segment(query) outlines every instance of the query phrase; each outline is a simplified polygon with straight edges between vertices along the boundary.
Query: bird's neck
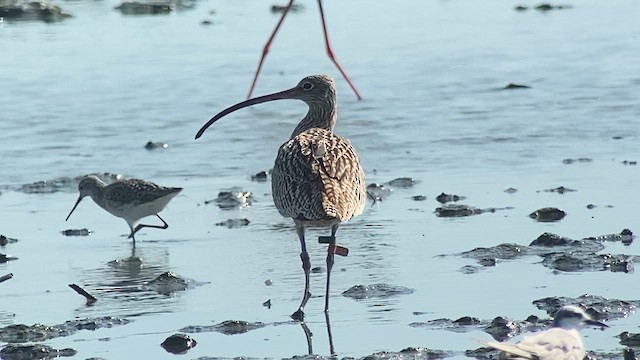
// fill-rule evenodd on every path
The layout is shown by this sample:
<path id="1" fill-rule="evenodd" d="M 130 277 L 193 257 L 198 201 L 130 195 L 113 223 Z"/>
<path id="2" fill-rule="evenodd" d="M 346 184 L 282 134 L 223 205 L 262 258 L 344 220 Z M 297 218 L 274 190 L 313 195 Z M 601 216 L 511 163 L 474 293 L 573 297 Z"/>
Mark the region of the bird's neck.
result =
<path id="1" fill-rule="evenodd" d="M 295 128 L 290 138 L 292 138 L 312 128 L 319 128 L 327 130 L 331 132 L 336 124 L 337 114 L 337 109 L 335 104 L 335 100 L 322 104 L 312 103 L 308 103 L 309 109 L 307 114 Z"/>
<path id="2" fill-rule="evenodd" d="M 94 191 L 91 191 L 90 196 L 95 203 L 99 206 L 104 209 L 106 209 L 106 203 L 104 190 L 105 188 L 105 184 L 103 183 L 98 183 L 95 188 Z"/>

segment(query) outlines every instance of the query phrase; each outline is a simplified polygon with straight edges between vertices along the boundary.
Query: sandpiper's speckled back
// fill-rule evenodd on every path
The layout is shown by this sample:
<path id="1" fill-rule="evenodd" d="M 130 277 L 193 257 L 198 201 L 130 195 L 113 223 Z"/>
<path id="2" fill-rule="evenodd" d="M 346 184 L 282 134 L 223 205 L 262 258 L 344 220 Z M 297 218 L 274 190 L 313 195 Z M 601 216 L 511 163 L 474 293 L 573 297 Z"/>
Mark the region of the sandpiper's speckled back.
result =
<path id="1" fill-rule="evenodd" d="M 151 202 L 164 196 L 175 193 L 176 195 L 183 189 L 176 187 L 164 187 L 151 182 L 139 179 L 128 179 L 115 182 L 105 187 L 104 194 L 106 202 L 113 205 L 126 204 L 133 206 Z"/>

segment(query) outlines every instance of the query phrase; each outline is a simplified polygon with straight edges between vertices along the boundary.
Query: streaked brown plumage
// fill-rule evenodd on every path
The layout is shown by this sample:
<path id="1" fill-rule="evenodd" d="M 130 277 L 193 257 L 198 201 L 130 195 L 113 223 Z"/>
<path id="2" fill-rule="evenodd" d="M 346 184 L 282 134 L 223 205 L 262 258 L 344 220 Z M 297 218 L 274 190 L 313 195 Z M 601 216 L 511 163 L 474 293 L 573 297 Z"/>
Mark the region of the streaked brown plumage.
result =
<path id="1" fill-rule="evenodd" d="M 325 311 L 328 311 L 328 301 L 330 278 L 335 248 L 335 234 L 340 224 L 361 213 L 365 205 L 366 195 L 364 174 L 356 152 L 347 139 L 337 136 L 332 132 L 336 122 L 336 99 L 334 81 L 326 75 L 314 75 L 303 78 L 294 88 L 280 92 L 255 98 L 239 103 L 224 110 L 215 116 L 201 128 L 195 137 L 197 140 L 211 124 L 229 113 L 248 106 L 268 101 L 283 99 L 298 99 L 304 101 L 309 107 L 309 111 L 292 133 L 290 139 L 281 146 L 275 161 L 272 174 L 272 193 L 275 205 L 282 216 L 290 217 L 294 220 L 301 245 L 301 257 L 305 274 L 305 288 L 303 298 L 298 310 L 291 317 L 302 320 L 304 316 L 303 308 L 310 297 L 309 286 L 310 263 L 304 236 L 306 226 L 324 226 L 331 227 L 331 238 L 327 259 L 327 282 L 325 302 Z"/>

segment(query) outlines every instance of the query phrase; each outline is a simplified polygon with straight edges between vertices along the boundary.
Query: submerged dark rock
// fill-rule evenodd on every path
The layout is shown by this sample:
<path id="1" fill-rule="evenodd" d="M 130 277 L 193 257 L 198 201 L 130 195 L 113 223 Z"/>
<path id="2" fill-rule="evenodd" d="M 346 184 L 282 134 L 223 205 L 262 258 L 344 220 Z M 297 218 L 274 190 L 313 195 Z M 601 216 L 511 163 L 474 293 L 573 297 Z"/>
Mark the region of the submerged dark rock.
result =
<path id="1" fill-rule="evenodd" d="M 363 285 L 357 285 L 353 286 L 342 293 L 343 296 L 358 300 L 373 298 L 386 298 L 399 295 L 406 295 L 411 294 L 415 291 L 410 288 L 382 283 L 381 284 Z"/>
<path id="2" fill-rule="evenodd" d="M 149 141 L 145 144 L 144 148 L 148 150 L 164 149 L 168 148 L 168 144 L 163 142 L 157 142 Z"/>
<path id="3" fill-rule="evenodd" d="M 457 195 L 445 194 L 444 192 L 442 193 L 436 197 L 436 200 L 441 203 L 444 204 L 448 202 L 456 202 L 460 200 L 463 200 L 467 197 L 463 196 L 459 196 Z"/>
<path id="4" fill-rule="evenodd" d="M 561 161 L 565 164 L 572 164 L 577 162 L 580 163 L 584 163 L 591 162 L 594 160 L 590 158 L 578 158 L 574 159 L 570 158 L 566 158 Z"/>
<path id="5" fill-rule="evenodd" d="M 553 222 L 561 220 L 567 215 L 563 210 L 557 208 L 551 207 L 545 207 L 547 208 L 542 208 L 535 211 L 530 214 L 529 213 L 529 217 L 539 222 Z"/>
<path id="6" fill-rule="evenodd" d="M 275 4 L 271 6 L 271 12 L 274 13 L 282 13 L 286 9 L 287 5 L 279 5 Z M 294 3 L 289 10 L 289 12 L 299 12 L 303 10 L 305 8 L 300 4 L 298 4 Z"/>
<path id="7" fill-rule="evenodd" d="M 391 189 L 382 184 L 374 183 L 367 185 L 366 190 L 368 195 L 374 202 L 381 201 L 386 198 L 391 194 Z"/>
<path id="8" fill-rule="evenodd" d="M 106 317 L 78 319 L 68 321 L 62 324 L 50 326 L 39 324 L 30 325 L 19 324 L 15 324 L 0 328 L 0 341 L 10 343 L 38 342 L 60 337 L 68 336 L 73 334 L 79 330 L 96 330 L 100 328 L 128 324 L 130 320 L 106 316 Z"/>
<path id="9" fill-rule="evenodd" d="M 196 346 L 198 342 L 185 334 L 177 333 L 170 336 L 163 341 L 161 345 L 167 352 L 175 354 L 184 354 L 190 349 Z"/>
<path id="10" fill-rule="evenodd" d="M 577 190 L 564 187 L 565 186 L 561 186 L 557 188 L 548 189 L 542 190 L 545 192 L 555 192 L 559 194 L 563 194 L 567 192 L 573 192 L 577 191 Z"/>
<path id="11" fill-rule="evenodd" d="M 630 333 L 626 331 L 623 332 L 616 336 L 620 339 L 620 344 L 626 346 L 637 348 L 640 348 L 640 334 L 636 333 Z"/>
<path id="12" fill-rule="evenodd" d="M 472 250 L 460 253 L 462 257 L 475 259 L 484 262 L 489 261 L 489 259 L 513 259 L 524 256 L 529 255 L 529 250 L 527 246 L 510 243 L 504 243 L 493 247 L 478 247 Z"/>
<path id="13" fill-rule="evenodd" d="M 40 344 L 25 345 L 11 344 L 7 344 L 0 352 L 0 358 L 7 360 L 23 360 L 46 359 L 50 359 L 58 357 L 71 357 L 76 355 L 77 351 L 69 348 L 57 350 L 48 345 Z"/>
<path id="14" fill-rule="evenodd" d="M 585 238 L 587 240 L 593 240 L 605 242 L 615 242 L 619 241 L 626 245 L 630 245 L 636 237 L 631 230 L 625 228 L 618 234 L 610 234 L 597 236 L 593 237 Z"/>
<path id="15" fill-rule="evenodd" d="M 546 247 L 563 246 L 573 245 L 576 241 L 565 237 L 561 237 L 558 235 L 551 233 L 545 232 L 536 239 L 529 244 L 529 246 L 541 246 Z"/>
<path id="16" fill-rule="evenodd" d="M 251 180 L 254 181 L 260 182 L 264 182 L 268 180 L 268 175 L 266 171 L 261 171 L 253 175 L 251 175 Z"/>
<path id="17" fill-rule="evenodd" d="M 566 305 L 578 305 L 585 309 L 595 320 L 602 321 L 609 321 L 628 317 L 632 313 L 640 306 L 640 300 L 627 300 L 609 299 L 601 296 L 585 294 L 576 298 L 564 297 L 547 297 L 533 301 L 533 305 L 546 312 L 550 315 L 554 314 L 557 310 Z"/>
<path id="18" fill-rule="evenodd" d="M 30 1 L 28 2 L 11 0 L 13 1 L 0 1 L 0 19 L 27 21 L 35 21 L 54 22 L 61 21 L 72 16 L 63 11 L 60 7 L 43 1 Z"/>
<path id="19" fill-rule="evenodd" d="M 388 182 L 388 185 L 393 187 L 408 188 L 412 187 L 418 182 L 414 179 L 409 177 L 400 177 L 402 178 L 397 178 L 392 180 Z"/>
<path id="20" fill-rule="evenodd" d="M 216 223 L 216 226 L 224 226 L 228 228 L 234 228 L 239 227 L 246 226 L 250 224 L 249 220 L 245 218 L 238 218 L 236 219 L 228 219 L 222 222 Z"/>
<path id="21" fill-rule="evenodd" d="M 8 244 L 18 242 L 18 239 L 8 237 L 4 235 L 0 235 L 0 246 L 5 246 Z"/>
<path id="22" fill-rule="evenodd" d="M 152 290 L 157 292 L 161 294 L 170 294 L 177 291 L 183 291 L 187 289 L 189 284 L 189 280 L 187 280 L 175 273 L 171 272 L 164 272 L 158 276 L 154 279 L 143 284 L 143 288 L 146 290 Z"/>
<path id="23" fill-rule="evenodd" d="M 253 196 L 251 192 L 247 191 L 235 190 L 231 190 L 227 191 L 220 191 L 216 199 L 212 200 L 205 201 L 205 205 L 214 202 L 222 209 L 232 209 L 251 205 L 253 200 Z"/>
<path id="24" fill-rule="evenodd" d="M 573 253 L 553 253 L 544 255 L 543 265 L 552 269 L 565 272 L 604 271 L 619 272 L 630 273 L 634 271 L 633 256 L 622 254 L 618 255 L 575 252 Z"/>
<path id="25" fill-rule="evenodd" d="M 5 263 L 9 261 L 13 261 L 19 259 L 16 257 L 11 255 L 5 254 L 0 253 L 0 264 Z"/>
<path id="26" fill-rule="evenodd" d="M 174 9 L 173 3 L 167 2 L 141 2 L 134 1 L 130 2 L 124 2 L 118 6 L 113 9 L 119 10 L 125 15 L 148 15 L 167 14 L 171 13 Z"/>
<path id="27" fill-rule="evenodd" d="M 64 230 L 60 233 L 65 236 L 87 236 L 91 234 L 91 231 L 85 228 L 81 229 L 70 229 Z"/>
<path id="28" fill-rule="evenodd" d="M 531 87 L 526 85 L 511 83 L 510 83 L 501 89 L 503 90 L 507 90 L 522 89 L 530 89 Z"/>
<path id="29" fill-rule="evenodd" d="M 570 5 L 554 5 L 547 3 L 543 3 L 534 7 L 534 9 L 543 12 L 559 9 L 557 10 L 565 9 L 569 9 L 573 7 Z"/>
<path id="30" fill-rule="evenodd" d="M 253 330 L 265 327 L 266 325 L 261 322 L 251 322 L 235 320 L 227 320 L 217 324 L 213 325 L 199 326 L 188 326 L 179 330 L 182 332 L 189 333 L 212 332 L 218 332 L 227 335 L 232 335 L 244 333 Z"/>
<path id="31" fill-rule="evenodd" d="M 475 215 L 480 214 L 484 211 L 481 209 L 462 204 L 450 204 L 440 207 L 436 208 L 434 212 L 435 212 L 437 216 L 442 217 L 461 217 Z"/>

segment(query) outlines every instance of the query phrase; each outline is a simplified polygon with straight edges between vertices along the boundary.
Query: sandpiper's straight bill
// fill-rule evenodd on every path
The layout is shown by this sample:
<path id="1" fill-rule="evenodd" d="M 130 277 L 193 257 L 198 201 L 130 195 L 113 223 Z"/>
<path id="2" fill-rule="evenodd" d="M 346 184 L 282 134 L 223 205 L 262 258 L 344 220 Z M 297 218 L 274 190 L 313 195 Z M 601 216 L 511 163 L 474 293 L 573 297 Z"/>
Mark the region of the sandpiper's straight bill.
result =
<path id="1" fill-rule="evenodd" d="M 529 336 L 524 336 L 520 342 L 513 344 L 497 342 L 482 342 L 483 344 L 501 351 L 500 359 L 527 359 L 550 360 L 583 360 L 586 354 L 585 348 L 578 330 L 586 326 L 609 327 L 605 324 L 595 320 L 580 307 L 573 305 L 567 305 L 558 310 L 554 316 L 553 322 L 551 328 Z"/>
<path id="2" fill-rule="evenodd" d="M 363 212 L 366 198 L 364 174 L 357 153 L 348 140 L 332 134 L 337 118 L 336 96 L 334 80 L 325 75 L 314 75 L 306 77 L 291 89 L 247 100 L 232 106 L 222 111 L 209 120 L 196 134 L 196 140 L 217 120 L 239 109 L 264 102 L 283 99 L 295 99 L 304 101 L 309 107 L 308 112 L 296 127 L 290 137 L 279 149 L 272 171 L 272 194 L 275 205 L 281 215 L 293 219 L 301 247 L 301 257 L 305 278 L 305 287 L 301 303 L 297 311 L 292 314 L 293 319 L 303 320 L 304 316 L 304 307 L 311 296 L 309 290 L 310 262 L 305 243 L 305 226 L 322 226 L 331 228 L 331 235 L 319 238 L 321 242 L 329 244 L 326 261 L 327 267 L 327 278 L 325 298 L 325 312 L 328 311 L 330 276 L 335 254 L 344 255 L 348 253 L 347 249 L 335 243 L 335 235 L 340 224 Z"/>
<path id="3" fill-rule="evenodd" d="M 158 215 L 166 206 L 182 189 L 178 187 L 164 187 L 151 182 L 139 179 L 133 179 L 119 180 L 107 185 L 95 175 L 89 175 L 82 178 L 78 185 L 79 197 L 66 219 L 68 219 L 84 197 L 90 196 L 96 204 L 113 215 L 125 219 L 131 231 L 129 237 L 133 239 L 133 245 L 135 248 L 135 233 L 144 227 L 167 229 L 169 225 Z M 138 223 L 141 219 L 154 214 L 162 221 L 163 225 L 148 225 Z"/>

